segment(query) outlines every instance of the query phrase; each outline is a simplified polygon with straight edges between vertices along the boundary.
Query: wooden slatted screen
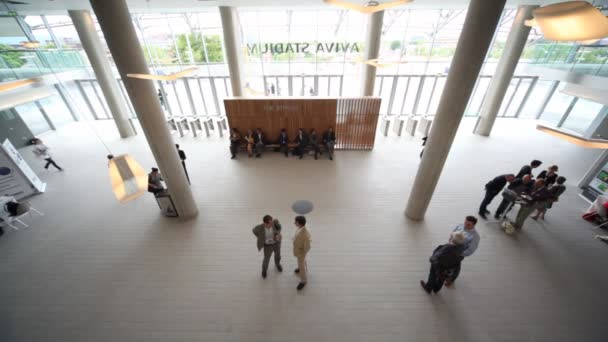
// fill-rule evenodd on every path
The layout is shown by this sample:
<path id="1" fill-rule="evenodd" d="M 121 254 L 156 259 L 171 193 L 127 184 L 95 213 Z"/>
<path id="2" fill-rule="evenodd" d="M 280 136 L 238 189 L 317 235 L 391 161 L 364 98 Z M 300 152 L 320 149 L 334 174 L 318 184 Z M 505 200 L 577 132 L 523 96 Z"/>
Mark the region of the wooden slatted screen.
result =
<path id="1" fill-rule="evenodd" d="M 381 98 L 371 97 L 363 98 L 341 98 L 337 99 L 337 116 L 336 133 L 338 138 L 336 148 L 343 149 L 368 150 L 373 149 L 374 145 L 381 102 Z"/>
<path id="2" fill-rule="evenodd" d="M 335 129 L 337 138 L 336 149 L 372 149 L 374 145 L 375 135 L 380 106 L 380 98 L 347 98 L 343 99 L 327 98 L 233 98 L 224 100 L 227 117 L 230 128 L 237 128 L 243 135 L 250 129 L 262 128 L 267 140 L 273 142 L 278 141 L 280 128 L 286 128 L 290 142 L 296 138 L 298 128 L 304 128 L 308 134 L 313 127 L 317 130 L 320 140 L 322 135 L 330 126 Z"/>

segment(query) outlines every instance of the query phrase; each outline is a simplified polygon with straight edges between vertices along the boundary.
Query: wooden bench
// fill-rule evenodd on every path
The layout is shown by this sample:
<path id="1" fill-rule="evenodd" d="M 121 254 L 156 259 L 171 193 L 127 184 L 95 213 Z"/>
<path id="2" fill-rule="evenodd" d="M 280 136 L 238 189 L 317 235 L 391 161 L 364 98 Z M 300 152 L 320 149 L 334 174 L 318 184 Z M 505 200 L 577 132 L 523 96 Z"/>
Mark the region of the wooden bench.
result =
<path id="1" fill-rule="evenodd" d="M 280 145 L 275 143 L 270 143 L 272 144 L 265 144 L 264 147 L 266 151 L 270 150 L 271 151 L 277 151 L 277 149 L 280 153 Z M 238 151 L 246 151 L 247 149 L 247 143 L 243 141 L 239 145 Z M 291 142 L 293 143 L 288 143 L 288 152 L 293 150 L 299 145 L 296 143 Z M 319 146 L 319 154 L 322 154 L 323 150 L 327 150 L 325 144 L 320 143 Z M 304 152 L 307 152 L 314 151 L 311 145 L 307 145 L 304 149 Z"/>

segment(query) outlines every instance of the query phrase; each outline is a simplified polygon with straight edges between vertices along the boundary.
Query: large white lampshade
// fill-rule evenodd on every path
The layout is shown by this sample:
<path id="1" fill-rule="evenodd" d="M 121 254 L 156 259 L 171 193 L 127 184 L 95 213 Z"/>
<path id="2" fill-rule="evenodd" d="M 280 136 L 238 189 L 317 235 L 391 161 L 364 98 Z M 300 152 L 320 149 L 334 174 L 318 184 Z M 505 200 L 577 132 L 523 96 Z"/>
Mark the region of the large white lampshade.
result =
<path id="1" fill-rule="evenodd" d="M 138 197 L 147 192 L 148 182 L 148 176 L 144 169 L 138 164 L 132 156 L 126 154 L 117 156 L 109 160 L 109 171 L 110 179 L 113 191 L 116 197 L 121 203 L 125 203 Z"/>
<path id="2" fill-rule="evenodd" d="M 600 39 L 608 36 L 608 18 L 600 11 L 585 1 L 568 1 L 545 6 L 534 10 L 534 15 L 535 21 L 546 39 L 557 41 L 582 41 L 596 39 Z"/>

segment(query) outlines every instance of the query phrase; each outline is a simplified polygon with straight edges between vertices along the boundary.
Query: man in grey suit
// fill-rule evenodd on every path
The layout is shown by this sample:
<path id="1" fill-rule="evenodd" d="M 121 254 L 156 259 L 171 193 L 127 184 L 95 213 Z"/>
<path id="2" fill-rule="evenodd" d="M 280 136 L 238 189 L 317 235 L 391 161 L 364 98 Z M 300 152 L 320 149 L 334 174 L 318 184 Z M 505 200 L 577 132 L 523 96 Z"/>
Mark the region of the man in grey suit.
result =
<path id="1" fill-rule="evenodd" d="M 282 267 L 280 263 L 281 257 L 280 253 L 281 243 L 281 226 L 278 220 L 274 219 L 269 215 L 265 215 L 263 218 L 263 223 L 258 225 L 253 228 L 253 233 L 257 238 L 257 246 L 259 251 L 263 249 L 264 251 L 264 256 L 262 268 L 262 277 L 266 278 L 267 274 L 267 270 L 271 255 L 274 253 L 274 258 L 276 267 L 279 272 L 282 272 Z"/>

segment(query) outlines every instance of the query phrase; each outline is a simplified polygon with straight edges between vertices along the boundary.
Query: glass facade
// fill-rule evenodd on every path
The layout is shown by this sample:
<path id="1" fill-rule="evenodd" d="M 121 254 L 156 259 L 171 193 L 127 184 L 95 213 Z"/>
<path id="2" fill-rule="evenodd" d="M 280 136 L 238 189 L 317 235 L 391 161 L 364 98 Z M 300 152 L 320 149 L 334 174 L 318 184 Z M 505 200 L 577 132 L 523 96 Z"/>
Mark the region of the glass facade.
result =
<path id="1" fill-rule="evenodd" d="M 271 8 L 238 8 L 239 33 L 243 44 L 245 93 L 252 96 L 357 96 L 360 91 L 367 16 L 358 12 L 328 8 L 305 7 L 283 9 Z M 0 16 L 0 81 L 56 74 L 58 84 L 53 91 L 54 96 L 38 101 L 51 120 L 51 125 L 29 105 L 18 109 L 37 133 L 72 122 L 71 107 L 77 117 L 87 120 L 112 119 L 109 110 L 69 15 Z M 223 99 L 232 95 L 224 48 L 223 33 L 219 10 L 210 8 L 200 12 L 178 13 L 134 13 L 132 17 L 144 55 L 153 73 L 168 74 L 195 66 L 198 70 L 188 77 L 168 82 L 157 81 L 156 86 L 167 118 L 224 115 Z M 381 115 L 435 115 L 466 14 L 466 9 L 397 9 L 385 10 L 381 36 L 379 58 L 382 65 L 377 68 L 374 94 L 382 98 Z M 531 75 L 526 65 L 537 64 L 596 75 L 608 72 L 608 49 L 603 41 L 590 45 L 569 44 L 548 42 L 533 28 L 499 112 L 500 117 L 538 119 L 579 132 L 584 130 L 597 114 L 600 105 L 560 93 L 565 84 Z M 505 45 L 515 14 L 515 9 L 505 9 L 465 113 L 466 116 L 478 116 L 492 76 Z M 26 49 L 19 43 L 29 38 L 41 42 L 38 48 Z M 136 117 L 121 80 L 114 69 L 132 118 Z M 71 80 L 60 79 L 59 73 L 79 70 L 81 75 Z M 107 58 L 112 62 L 111 53 L 106 49 Z M 103 45 L 103 35 L 95 21 Z"/>

